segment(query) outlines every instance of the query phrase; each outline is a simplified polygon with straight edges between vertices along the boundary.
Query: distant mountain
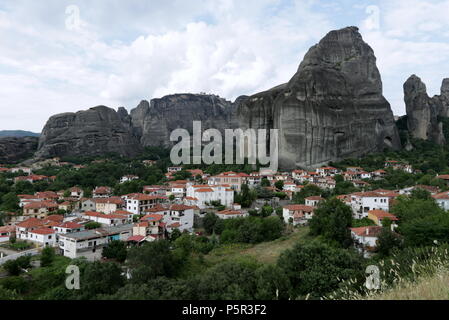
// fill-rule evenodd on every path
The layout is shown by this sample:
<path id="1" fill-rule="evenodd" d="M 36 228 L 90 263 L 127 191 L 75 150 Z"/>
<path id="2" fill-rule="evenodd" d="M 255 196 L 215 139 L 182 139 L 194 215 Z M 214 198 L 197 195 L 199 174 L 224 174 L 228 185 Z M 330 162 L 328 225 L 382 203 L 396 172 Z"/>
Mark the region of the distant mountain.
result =
<path id="1" fill-rule="evenodd" d="M 0 130 L 0 137 L 39 137 L 40 135 L 39 133 L 35 133 L 27 131 L 19 130 Z"/>

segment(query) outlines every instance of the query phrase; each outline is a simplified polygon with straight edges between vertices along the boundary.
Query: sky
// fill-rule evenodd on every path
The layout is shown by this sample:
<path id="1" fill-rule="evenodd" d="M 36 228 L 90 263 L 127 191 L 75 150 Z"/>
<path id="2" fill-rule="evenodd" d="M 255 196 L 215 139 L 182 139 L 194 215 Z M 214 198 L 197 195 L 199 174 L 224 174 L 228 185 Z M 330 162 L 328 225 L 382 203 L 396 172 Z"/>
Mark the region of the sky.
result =
<path id="1" fill-rule="evenodd" d="M 115 108 L 123 106 L 130 110 L 142 100 L 149 100 L 173 93 L 213 93 L 232 101 L 240 95 L 251 95 L 286 82 L 294 75 L 307 50 L 330 31 L 348 26 L 358 26 L 364 39 L 374 50 L 383 81 L 384 93 L 396 115 L 406 114 L 403 99 L 403 84 L 411 74 L 416 74 L 426 83 L 430 97 L 440 93 L 442 79 L 449 76 L 449 0 L 343 0 L 337 1 L 317 0 L 116 0 L 0 0 L 0 130 L 14 130 L 19 129 L 40 132 L 48 118 L 54 114 L 82 110 L 99 105 Z"/>

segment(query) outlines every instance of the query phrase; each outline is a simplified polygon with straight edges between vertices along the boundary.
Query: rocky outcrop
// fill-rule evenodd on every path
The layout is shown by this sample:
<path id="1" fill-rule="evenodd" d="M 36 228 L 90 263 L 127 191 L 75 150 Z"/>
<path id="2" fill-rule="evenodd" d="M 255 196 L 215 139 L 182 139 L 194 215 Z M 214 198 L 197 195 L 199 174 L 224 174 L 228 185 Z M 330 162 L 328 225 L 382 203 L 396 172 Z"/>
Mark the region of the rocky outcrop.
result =
<path id="1" fill-rule="evenodd" d="M 192 129 L 193 121 L 201 121 L 202 130 L 213 128 L 221 130 L 238 126 L 238 122 L 235 116 L 235 106 L 244 100 L 244 96 L 238 99 L 233 103 L 215 95 L 195 94 L 176 94 L 163 97 L 160 99 L 154 99 L 150 102 L 146 101 L 142 101 L 137 107 L 131 111 L 131 117 L 135 135 L 140 137 L 140 141 L 143 146 L 168 146 L 172 144 L 170 141 L 170 135 L 172 131 L 178 128 L 186 129 L 192 134 Z"/>
<path id="2" fill-rule="evenodd" d="M 431 141 L 440 144 L 446 143 L 443 132 L 443 126 L 438 117 L 449 117 L 449 79 L 444 79 L 441 88 L 441 95 L 437 95 L 431 98 L 428 96 L 426 86 L 417 75 L 413 75 L 404 83 L 404 98 L 406 106 L 408 131 L 413 138 L 421 139 Z"/>
<path id="3" fill-rule="evenodd" d="M 38 143 L 38 137 L 0 137 L 0 163 L 6 164 L 17 163 L 27 159 L 31 157 L 37 149 Z"/>
<path id="4" fill-rule="evenodd" d="M 125 110 L 121 109 L 117 112 L 110 108 L 103 106 L 98 106 L 85 111 L 80 111 L 76 113 L 64 113 L 53 116 L 49 119 L 42 132 L 39 142 L 39 149 L 35 156 L 37 158 L 46 158 L 58 156 L 89 156 L 102 155 L 110 153 L 115 153 L 124 156 L 134 156 L 143 150 L 137 139 L 132 135 L 130 127 L 130 118 Z"/>
<path id="5" fill-rule="evenodd" d="M 298 167 L 309 168 L 350 157 L 358 157 L 368 153 L 381 151 L 385 148 L 400 149 L 400 141 L 389 102 L 382 96 L 382 84 L 380 74 L 376 65 L 376 59 L 370 46 L 364 42 L 356 27 L 350 27 L 330 32 L 316 45 L 309 50 L 294 77 L 287 83 L 250 97 L 239 107 L 238 116 L 243 127 L 256 128 L 279 129 L 279 156 L 280 166 L 285 169 L 292 169 Z"/>

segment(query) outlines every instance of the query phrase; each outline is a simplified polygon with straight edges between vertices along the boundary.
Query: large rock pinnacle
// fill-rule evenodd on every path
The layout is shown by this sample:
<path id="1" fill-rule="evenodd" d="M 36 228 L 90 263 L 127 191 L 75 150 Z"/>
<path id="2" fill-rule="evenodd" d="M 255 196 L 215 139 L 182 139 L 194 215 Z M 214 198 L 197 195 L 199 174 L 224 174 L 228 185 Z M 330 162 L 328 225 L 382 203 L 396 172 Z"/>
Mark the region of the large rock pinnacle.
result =
<path id="1" fill-rule="evenodd" d="M 392 112 L 389 104 L 382 94 L 382 84 L 380 74 L 376 65 L 376 59 L 370 46 L 364 42 L 356 27 L 350 27 L 330 32 L 316 45 L 309 50 L 295 75 L 288 83 L 250 97 L 238 110 L 244 126 L 256 128 L 276 128 L 280 130 L 280 163 L 283 168 L 314 167 L 345 158 L 361 156 L 370 152 L 381 151 L 385 148 L 400 148 L 400 141 Z"/>

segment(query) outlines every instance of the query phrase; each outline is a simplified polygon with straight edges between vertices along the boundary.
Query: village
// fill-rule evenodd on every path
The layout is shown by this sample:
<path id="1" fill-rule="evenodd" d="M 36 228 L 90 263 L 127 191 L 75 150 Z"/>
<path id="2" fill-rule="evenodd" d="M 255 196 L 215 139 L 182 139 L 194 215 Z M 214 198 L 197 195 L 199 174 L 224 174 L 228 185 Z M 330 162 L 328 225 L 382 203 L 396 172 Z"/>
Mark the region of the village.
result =
<path id="1" fill-rule="evenodd" d="M 388 170 L 400 170 L 411 174 L 415 172 L 412 166 L 393 160 L 387 160 L 383 169 L 368 172 L 360 167 L 351 167 L 341 170 L 329 166 L 319 168 L 314 171 L 296 170 L 289 172 L 271 172 L 267 169 L 251 173 L 225 172 L 215 175 L 206 174 L 200 169 L 184 169 L 180 166 L 168 167 L 164 184 L 144 186 L 141 192 L 122 195 L 115 195 L 111 186 L 97 186 L 87 198 L 82 188 L 78 186 L 56 192 L 48 191 L 17 195 L 21 214 L 6 213 L 7 218 L 0 230 L 0 264 L 27 253 L 36 254 L 44 247 L 53 247 L 58 254 L 71 258 L 86 257 L 89 261 L 101 260 L 102 249 L 115 240 L 123 241 L 129 246 L 139 246 L 146 242 L 169 238 L 173 231 L 201 235 L 196 222 L 208 213 L 213 213 L 220 219 L 245 218 L 265 206 L 272 207 L 271 215 L 279 215 L 285 224 L 297 228 L 307 226 L 314 216 L 314 212 L 325 199 L 320 195 L 306 196 L 302 204 L 294 203 L 295 195 L 308 186 L 315 185 L 321 190 L 332 191 L 336 186 L 337 177 L 357 188 L 357 192 L 336 195 L 336 198 L 350 207 L 355 220 L 372 220 L 370 225 L 350 228 L 351 236 L 357 249 L 365 255 L 375 252 L 377 240 L 382 228 L 389 227 L 394 233 L 398 218 L 389 210 L 400 195 L 408 195 L 415 189 L 427 190 L 444 211 L 449 209 L 449 192 L 442 192 L 437 186 L 417 185 L 396 190 L 370 189 L 370 182 L 384 178 Z M 32 184 L 41 181 L 51 181 L 57 177 L 34 174 L 31 167 L 6 167 L 2 166 L 0 173 L 15 173 L 14 183 L 26 181 Z M 234 199 L 243 189 L 262 188 L 273 193 L 274 197 L 267 199 L 255 199 L 247 209 Z M 23 251 L 3 250 L 5 244 L 18 242 L 28 244 Z M 72 166 L 75 171 L 84 166 L 64 163 L 54 158 L 49 166 Z M 134 175 L 125 175 L 119 180 L 120 185 L 140 178 Z M 189 172 L 191 179 L 175 180 L 176 174 L 183 171 Z M 449 182 L 449 175 L 439 175 L 438 179 Z M 151 166 L 155 161 L 146 160 L 143 164 Z M 385 226 L 384 220 L 392 222 Z"/>

